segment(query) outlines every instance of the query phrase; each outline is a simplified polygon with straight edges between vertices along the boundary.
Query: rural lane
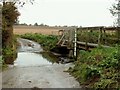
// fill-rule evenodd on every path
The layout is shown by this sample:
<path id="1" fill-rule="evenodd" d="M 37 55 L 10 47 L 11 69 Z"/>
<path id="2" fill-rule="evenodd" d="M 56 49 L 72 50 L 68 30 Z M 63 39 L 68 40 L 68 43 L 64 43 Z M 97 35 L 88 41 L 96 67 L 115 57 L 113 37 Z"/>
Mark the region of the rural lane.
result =
<path id="1" fill-rule="evenodd" d="M 3 71 L 2 76 L 2 88 L 35 88 L 33 87 L 42 88 L 80 88 L 80 87 L 79 83 L 75 80 L 75 78 L 70 75 L 66 72 L 63 71 L 67 70 L 70 66 L 74 66 L 71 63 L 67 64 L 62 64 L 42 63 L 44 64 L 38 63 L 38 65 L 33 64 L 29 65 L 25 64 L 26 65 L 22 65 L 19 63 L 17 63 L 17 65 L 10 66 L 7 70 Z M 39 44 L 35 43 L 35 42 L 24 39 L 19 39 L 18 41 L 21 43 L 21 47 L 18 49 L 20 53 L 21 52 L 28 52 L 29 50 L 29 53 L 41 52 L 42 50 Z M 25 57 L 30 57 L 29 54 Z M 28 45 L 28 43 L 30 44 L 31 42 L 31 45 Z M 39 60 L 41 60 L 40 58 Z M 45 60 L 44 58 L 43 60 Z M 18 57 L 19 59 L 19 56 Z"/>

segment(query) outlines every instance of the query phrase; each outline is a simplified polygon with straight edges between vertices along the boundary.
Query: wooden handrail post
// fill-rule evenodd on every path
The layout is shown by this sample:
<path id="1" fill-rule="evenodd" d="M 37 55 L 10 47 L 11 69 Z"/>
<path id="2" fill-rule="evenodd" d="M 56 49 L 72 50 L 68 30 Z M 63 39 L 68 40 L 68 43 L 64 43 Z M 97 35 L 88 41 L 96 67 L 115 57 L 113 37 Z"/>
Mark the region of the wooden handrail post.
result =
<path id="1" fill-rule="evenodd" d="M 103 29 L 104 33 L 103 43 L 106 44 L 106 32 L 105 28 Z"/>
<path id="2" fill-rule="evenodd" d="M 100 47 L 101 46 L 102 34 L 102 30 L 103 29 L 99 28 L 99 32 L 98 41 L 98 46 Z"/>
<path id="3" fill-rule="evenodd" d="M 85 45 L 86 51 L 88 48 L 88 40 L 89 36 L 88 33 L 88 29 L 87 27 L 86 36 L 86 40 Z"/>

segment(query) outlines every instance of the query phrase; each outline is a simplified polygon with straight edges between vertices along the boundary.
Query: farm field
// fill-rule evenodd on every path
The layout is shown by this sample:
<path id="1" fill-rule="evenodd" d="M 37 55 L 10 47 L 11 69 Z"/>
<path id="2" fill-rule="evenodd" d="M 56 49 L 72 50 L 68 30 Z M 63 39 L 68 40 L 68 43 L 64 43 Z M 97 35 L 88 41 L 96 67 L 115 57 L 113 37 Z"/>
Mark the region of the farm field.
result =
<path id="1" fill-rule="evenodd" d="M 14 26 L 13 34 L 14 33 L 15 34 L 19 34 L 19 35 L 27 33 L 38 33 L 46 35 L 58 35 L 58 31 L 62 29 L 66 29 L 62 27 L 49 27 L 35 26 Z"/>

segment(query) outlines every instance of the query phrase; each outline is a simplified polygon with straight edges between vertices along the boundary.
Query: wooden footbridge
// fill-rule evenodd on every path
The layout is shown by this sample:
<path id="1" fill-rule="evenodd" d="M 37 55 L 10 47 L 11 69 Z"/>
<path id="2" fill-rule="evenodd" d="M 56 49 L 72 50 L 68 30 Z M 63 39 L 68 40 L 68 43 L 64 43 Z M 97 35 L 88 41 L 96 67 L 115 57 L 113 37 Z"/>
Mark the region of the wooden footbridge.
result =
<path id="1" fill-rule="evenodd" d="M 119 28 L 117 27 L 105 27 L 102 26 L 98 27 L 85 27 L 75 28 L 71 28 L 67 30 L 59 30 L 60 33 L 63 33 L 61 34 L 60 35 L 59 42 L 58 40 L 57 46 L 63 47 L 67 47 L 68 50 L 69 48 L 69 56 L 72 57 L 76 57 L 77 55 L 77 50 L 79 49 L 90 50 L 97 47 L 102 46 L 108 48 L 113 45 L 117 44 L 118 40 L 119 42 L 117 35 L 118 37 L 117 32 L 118 31 L 120 31 L 120 26 Z"/>

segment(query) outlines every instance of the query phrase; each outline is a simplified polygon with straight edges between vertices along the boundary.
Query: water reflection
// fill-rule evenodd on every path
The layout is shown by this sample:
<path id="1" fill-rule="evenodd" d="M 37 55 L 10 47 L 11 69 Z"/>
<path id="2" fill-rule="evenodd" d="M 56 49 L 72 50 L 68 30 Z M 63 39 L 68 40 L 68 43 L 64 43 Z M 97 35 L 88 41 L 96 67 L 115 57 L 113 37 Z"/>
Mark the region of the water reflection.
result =
<path id="1" fill-rule="evenodd" d="M 45 58 L 42 58 L 44 57 L 40 54 L 34 53 L 23 52 L 19 52 L 18 55 L 18 57 L 14 63 L 15 67 L 16 65 L 19 66 L 35 66 L 44 65 L 53 64 Z"/>

